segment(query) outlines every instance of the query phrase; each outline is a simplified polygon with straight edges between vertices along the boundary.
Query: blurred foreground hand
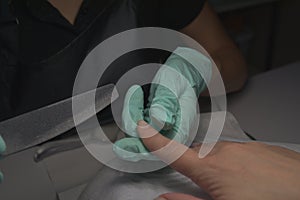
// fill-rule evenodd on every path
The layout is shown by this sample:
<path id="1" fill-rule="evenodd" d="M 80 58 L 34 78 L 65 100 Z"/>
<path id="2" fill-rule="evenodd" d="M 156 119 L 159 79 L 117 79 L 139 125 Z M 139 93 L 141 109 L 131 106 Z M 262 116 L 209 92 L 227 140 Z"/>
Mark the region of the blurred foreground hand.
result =
<path id="1" fill-rule="evenodd" d="M 0 157 L 1 155 L 4 151 L 5 151 L 6 147 L 5 143 L 2 138 L 0 134 Z M 0 183 L 1 183 L 3 179 L 3 175 L 0 170 Z"/>

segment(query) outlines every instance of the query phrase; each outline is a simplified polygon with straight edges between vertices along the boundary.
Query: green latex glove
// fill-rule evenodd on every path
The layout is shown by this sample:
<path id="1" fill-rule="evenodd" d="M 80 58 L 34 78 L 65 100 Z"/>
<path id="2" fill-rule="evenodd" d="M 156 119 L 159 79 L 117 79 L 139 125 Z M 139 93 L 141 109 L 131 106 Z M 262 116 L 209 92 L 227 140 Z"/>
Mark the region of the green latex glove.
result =
<path id="1" fill-rule="evenodd" d="M 5 151 L 6 147 L 5 143 L 0 134 L 0 155 Z M 0 171 L 0 183 L 1 183 L 3 179 L 3 175 Z"/>
<path id="2" fill-rule="evenodd" d="M 197 114 L 196 107 L 199 94 L 206 88 L 205 82 L 209 82 L 212 72 L 212 64 L 209 58 L 198 52 L 192 49 L 186 48 L 177 48 L 160 69 L 153 80 L 151 87 L 147 106 L 144 110 L 144 95 L 140 86 L 135 85 L 129 89 L 125 98 L 122 117 L 124 129 L 129 137 L 116 142 L 114 146 L 114 150 L 119 157 L 125 160 L 132 161 L 138 161 L 143 159 L 148 160 L 158 160 L 155 156 L 150 153 L 139 138 L 136 129 L 138 120 L 144 120 L 165 136 L 176 141 L 184 144 L 188 140 L 190 131 L 194 124 Z"/>

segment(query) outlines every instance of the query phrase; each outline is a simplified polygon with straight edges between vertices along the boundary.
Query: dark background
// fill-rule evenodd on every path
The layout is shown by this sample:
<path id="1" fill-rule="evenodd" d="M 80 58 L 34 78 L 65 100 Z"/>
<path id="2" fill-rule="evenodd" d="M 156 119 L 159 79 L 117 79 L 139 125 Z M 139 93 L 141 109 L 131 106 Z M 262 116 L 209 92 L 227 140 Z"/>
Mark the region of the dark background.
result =
<path id="1" fill-rule="evenodd" d="M 284 66 L 286 65 L 300 60 L 300 0 L 209 0 L 219 14 L 225 26 L 228 31 L 239 45 L 245 56 L 249 67 L 249 71 L 251 76 L 264 71 Z"/>

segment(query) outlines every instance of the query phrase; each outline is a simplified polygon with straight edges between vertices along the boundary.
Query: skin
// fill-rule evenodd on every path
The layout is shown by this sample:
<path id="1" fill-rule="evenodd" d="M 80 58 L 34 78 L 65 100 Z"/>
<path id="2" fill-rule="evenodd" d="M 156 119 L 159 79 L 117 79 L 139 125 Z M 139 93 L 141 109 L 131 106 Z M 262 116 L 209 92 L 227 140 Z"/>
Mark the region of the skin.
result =
<path id="1" fill-rule="evenodd" d="M 70 24 L 74 25 L 75 21 L 81 6 L 84 0 L 48 0 L 65 18 Z"/>
<path id="2" fill-rule="evenodd" d="M 171 141 L 157 132 L 143 121 L 140 121 L 137 129 L 145 144 L 149 150 L 166 162 L 174 155 L 178 155 L 180 151 L 186 149 L 187 151 L 174 162 L 170 166 L 184 175 L 188 177 L 207 192 L 214 200 L 277 200 L 286 199 L 293 200 L 299 199 L 300 193 L 300 154 L 283 148 L 257 143 L 241 143 L 221 142 L 217 144 L 213 150 L 207 157 L 200 159 L 198 155 L 200 144 L 194 148 L 190 149 L 181 144 L 172 141 L 175 146 L 172 152 L 154 152 L 167 145 Z M 197 200 L 198 198 L 182 194 L 163 194 L 159 198 L 169 200 Z"/>

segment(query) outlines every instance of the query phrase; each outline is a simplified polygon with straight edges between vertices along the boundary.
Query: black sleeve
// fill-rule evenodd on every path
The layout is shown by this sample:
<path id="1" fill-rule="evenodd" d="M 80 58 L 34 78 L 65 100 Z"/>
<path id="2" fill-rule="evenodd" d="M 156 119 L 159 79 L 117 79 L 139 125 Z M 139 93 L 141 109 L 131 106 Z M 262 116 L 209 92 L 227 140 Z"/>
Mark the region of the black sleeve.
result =
<path id="1" fill-rule="evenodd" d="M 200 13 L 201 12 L 205 2 L 205 0 L 158 0 L 159 12 L 159 26 L 162 27 L 177 30 L 179 30 L 185 27 L 191 23 Z"/>
<path id="2" fill-rule="evenodd" d="M 17 23 L 15 17 L 11 15 L 7 11 L 7 13 L 2 12 L 0 15 L 0 121 L 1 121 L 10 117 L 13 115 L 12 110 L 12 101 L 11 97 L 13 88 L 13 84 L 17 73 L 17 70 L 18 38 Z"/>

